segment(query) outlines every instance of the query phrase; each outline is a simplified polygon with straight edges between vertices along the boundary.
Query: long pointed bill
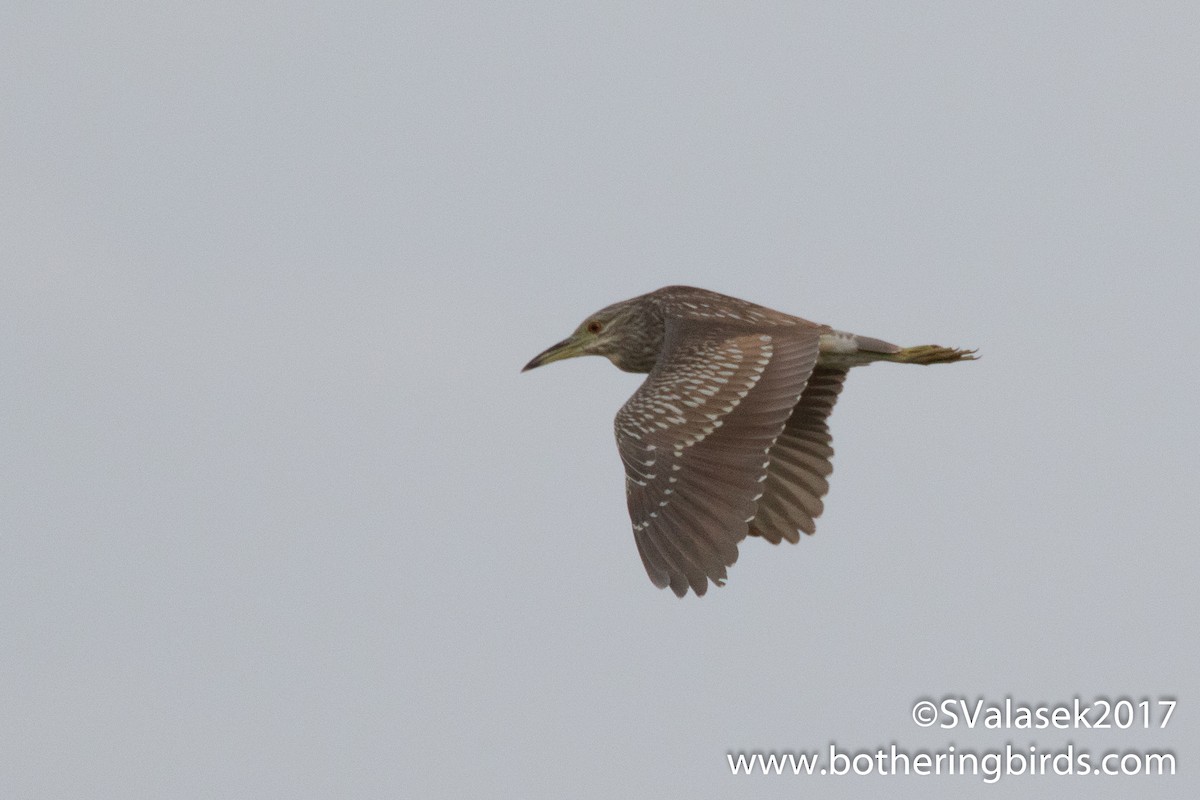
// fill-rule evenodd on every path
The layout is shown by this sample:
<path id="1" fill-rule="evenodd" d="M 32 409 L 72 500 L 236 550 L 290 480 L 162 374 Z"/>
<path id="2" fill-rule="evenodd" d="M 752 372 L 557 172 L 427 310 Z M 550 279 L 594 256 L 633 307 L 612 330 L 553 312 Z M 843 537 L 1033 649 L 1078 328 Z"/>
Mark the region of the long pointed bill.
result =
<path id="1" fill-rule="evenodd" d="M 534 358 L 523 368 L 522 372 L 556 361 L 583 355 L 582 347 L 572 336 L 549 348 Z"/>

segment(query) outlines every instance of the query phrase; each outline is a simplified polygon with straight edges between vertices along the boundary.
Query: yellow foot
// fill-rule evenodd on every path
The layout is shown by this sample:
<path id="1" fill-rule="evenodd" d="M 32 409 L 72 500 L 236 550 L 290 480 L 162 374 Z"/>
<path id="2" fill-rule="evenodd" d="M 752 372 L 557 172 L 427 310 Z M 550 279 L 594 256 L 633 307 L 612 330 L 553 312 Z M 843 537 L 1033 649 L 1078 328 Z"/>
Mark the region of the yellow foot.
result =
<path id="1" fill-rule="evenodd" d="M 923 345 L 902 349 L 891 355 L 891 360 L 901 363 L 923 364 L 948 363 L 964 360 L 976 360 L 976 350 L 963 350 L 933 345 Z"/>

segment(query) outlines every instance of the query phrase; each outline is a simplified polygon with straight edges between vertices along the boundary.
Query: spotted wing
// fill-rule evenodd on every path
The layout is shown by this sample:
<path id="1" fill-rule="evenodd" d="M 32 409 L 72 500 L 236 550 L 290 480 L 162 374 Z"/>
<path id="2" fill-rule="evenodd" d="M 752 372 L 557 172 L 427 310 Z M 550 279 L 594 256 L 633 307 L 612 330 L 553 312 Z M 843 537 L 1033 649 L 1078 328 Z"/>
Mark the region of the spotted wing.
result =
<path id="1" fill-rule="evenodd" d="M 660 359 L 643 384 L 616 415 L 616 439 L 626 472 L 627 501 L 639 552 L 652 582 L 661 588 L 668 586 L 681 598 L 690 587 L 697 595 L 705 594 L 708 579 L 720 586 L 737 557 L 737 543 L 746 536 L 767 475 L 768 453 L 799 399 L 818 356 L 819 331 L 795 330 L 746 332 L 683 320 L 669 320 Z"/>
<path id="2" fill-rule="evenodd" d="M 762 498 L 758 502 L 756 515 L 750 526 L 750 534 L 761 536 L 776 545 L 785 539 L 793 543 L 799 542 L 799 530 L 809 534 L 815 533 L 815 520 L 823 511 L 822 497 L 828 492 L 827 478 L 833 470 L 830 461 L 833 451 L 827 421 L 842 387 L 846 374 L 845 370 L 817 367 L 813 371 L 806 387 L 782 432 L 769 452 L 770 464 Z"/>

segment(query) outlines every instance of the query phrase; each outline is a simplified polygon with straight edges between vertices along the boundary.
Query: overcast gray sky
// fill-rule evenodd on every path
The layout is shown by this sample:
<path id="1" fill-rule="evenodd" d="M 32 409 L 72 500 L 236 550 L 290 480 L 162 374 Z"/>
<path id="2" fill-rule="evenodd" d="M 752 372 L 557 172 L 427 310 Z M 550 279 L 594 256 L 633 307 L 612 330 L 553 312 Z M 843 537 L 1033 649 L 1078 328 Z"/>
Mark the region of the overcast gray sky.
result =
<path id="1" fill-rule="evenodd" d="M 753 750 L 1019 748 L 1176 752 L 1177 777 L 1005 777 L 989 797 L 1197 796 L 1198 444 L 1195 416 L 1200 286 L 1200 7 L 1193 3 L 809 3 L 737 4 L 149 3 L 8 3 L 0 19 L 0 794 L 6 798 L 647 797 L 960 797 L 982 784 L 976 777 L 732 777 L 725 754 Z M 891 342 L 980 347 L 982 361 L 932 369 L 878 365 L 852 374 L 832 419 L 836 471 L 818 534 L 793 547 L 748 540 L 725 588 L 681 601 L 648 583 L 630 533 L 611 418 L 641 379 L 586 358 L 519 375 L 521 365 L 603 305 L 671 283 L 700 285 Z M 1180 705 L 1166 730 L 1003 731 L 920 729 L 909 716 L 915 700 L 958 695 L 1035 703 L 1176 697 Z"/>

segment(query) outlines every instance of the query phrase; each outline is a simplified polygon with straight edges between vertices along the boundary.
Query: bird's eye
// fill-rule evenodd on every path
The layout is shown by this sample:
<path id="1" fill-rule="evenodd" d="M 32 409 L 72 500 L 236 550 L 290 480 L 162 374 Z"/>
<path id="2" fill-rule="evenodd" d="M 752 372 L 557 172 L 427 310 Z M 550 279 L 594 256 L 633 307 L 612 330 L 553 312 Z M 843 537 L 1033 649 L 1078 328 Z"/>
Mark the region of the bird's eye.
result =
<path id="1" fill-rule="evenodd" d="M 592 334 L 598 334 L 603 329 L 603 325 L 600 321 L 594 320 L 588 323 L 586 327 L 587 331 Z"/>

